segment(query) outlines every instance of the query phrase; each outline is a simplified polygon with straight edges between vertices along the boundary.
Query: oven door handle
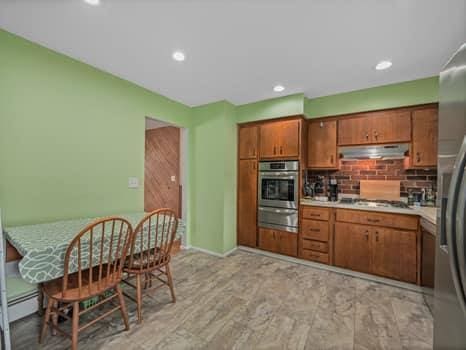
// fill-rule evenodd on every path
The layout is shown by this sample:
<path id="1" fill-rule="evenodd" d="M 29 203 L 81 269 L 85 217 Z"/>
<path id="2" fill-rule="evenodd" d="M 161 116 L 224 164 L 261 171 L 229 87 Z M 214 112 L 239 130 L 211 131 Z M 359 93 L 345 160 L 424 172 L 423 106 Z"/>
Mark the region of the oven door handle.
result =
<path id="1" fill-rule="evenodd" d="M 259 211 L 270 212 L 283 215 L 296 214 L 297 214 L 297 210 L 291 209 L 280 209 L 264 207 L 259 207 Z"/>
<path id="2" fill-rule="evenodd" d="M 299 175 L 296 173 L 273 173 L 267 172 L 265 173 L 261 172 L 260 174 L 261 178 L 265 179 L 270 178 L 277 179 L 275 178 L 284 179 L 293 179 L 297 177 Z"/>

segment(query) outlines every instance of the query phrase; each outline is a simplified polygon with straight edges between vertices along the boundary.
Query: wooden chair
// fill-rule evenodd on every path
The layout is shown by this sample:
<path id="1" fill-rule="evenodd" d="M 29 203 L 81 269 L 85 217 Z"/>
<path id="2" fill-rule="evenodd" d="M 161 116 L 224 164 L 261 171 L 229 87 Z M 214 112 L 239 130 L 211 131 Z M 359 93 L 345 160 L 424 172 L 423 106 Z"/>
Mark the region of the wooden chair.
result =
<path id="1" fill-rule="evenodd" d="M 73 350 L 77 350 L 78 338 L 78 333 L 119 309 L 125 325 L 125 330 L 129 329 L 128 318 L 124 299 L 120 286 L 123 267 L 131 240 L 132 230 L 131 224 L 127 220 L 117 217 L 107 217 L 90 224 L 81 231 L 68 246 L 64 258 L 64 277 L 43 284 L 43 291 L 48 299 L 42 330 L 40 335 L 39 344 L 45 338 L 48 326 L 52 327 L 54 336 L 57 331 L 71 338 Z M 79 317 L 107 302 L 112 302 L 113 308 L 83 325 L 79 326 Z M 69 320 L 68 311 L 72 310 L 72 331 L 71 335 L 58 327 L 58 315 Z M 99 301 L 94 305 L 81 311 L 79 307 L 80 302 L 97 296 Z M 113 298 L 118 298 L 118 305 L 114 304 Z M 113 292 L 112 294 L 104 292 Z"/>
<path id="2" fill-rule="evenodd" d="M 153 290 L 167 285 L 169 287 L 173 302 L 176 302 L 172 277 L 170 267 L 171 251 L 177 230 L 178 222 L 175 212 L 169 209 L 159 209 L 147 214 L 141 221 L 134 230 L 130 247 L 129 257 L 125 266 L 124 271 L 128 273 L 127 278 L 122 281 L 136 289 L 136 299 L 125 293 L 126 296 L 137 303 L 137 309 L 138 323 L 142 323 L 142 278 L 144 278 L 144 289 L 152 288 L 152 280 L 157 280 L 162 283 L 152 289 Z M 136 286 L 129 281 L 136 278 Z M 166 275 L 166 279 L 159 276 Z"/>

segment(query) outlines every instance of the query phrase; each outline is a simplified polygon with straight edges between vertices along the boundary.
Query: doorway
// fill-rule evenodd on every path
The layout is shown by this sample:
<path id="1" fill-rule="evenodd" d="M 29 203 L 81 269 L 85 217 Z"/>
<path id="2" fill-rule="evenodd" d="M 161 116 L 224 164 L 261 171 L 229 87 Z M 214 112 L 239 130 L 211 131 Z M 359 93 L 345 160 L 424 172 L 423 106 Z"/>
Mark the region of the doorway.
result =
<path id="1" fill-rule="evenodd" d="M 181 153 L 182 133 L 182 129 L 178 127 L 162 121 L 152 118 L 146 118 L 145 125 L 145 155 L 144 178 L 144 209 L 146 212 L 161 208 L 171 208 L 181 219 L 183 211 L 182 206 L 183 201 L 182 196 L 182 157 Z"/>

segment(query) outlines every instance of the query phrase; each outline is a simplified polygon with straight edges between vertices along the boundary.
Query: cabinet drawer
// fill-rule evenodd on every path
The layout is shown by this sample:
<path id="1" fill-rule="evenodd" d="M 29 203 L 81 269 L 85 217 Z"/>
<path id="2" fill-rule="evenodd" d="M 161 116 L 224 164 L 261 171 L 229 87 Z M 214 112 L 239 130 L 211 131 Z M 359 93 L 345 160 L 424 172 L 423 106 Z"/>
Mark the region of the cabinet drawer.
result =
<path id="1" fill-rule="evenodd" d="M 416 216 L 397 214 L 382 213 L 376 212 L 368 212 L 356 210 L 341 209 L 337 209 L 336 214 L 336 221 L 371 225 L 389 227 L 410 230 L 418 230 L 418 217 Z"/>
<path id="2" fill-rule="evenodd" d="M 325 208 L 309 207 L 304 206 L 302 210 L 302 214 L 304 219 L 321 220 L 329 220 L 329 209 Z"/>
<path id="3" fill-rule="evenodd" d="M 311 239 L 321 241 L 328 242 L 329 236 L 329 223 L 326 221 L 317 221 L 313 220 L 303 219 L 302 222 L 302 226 L 301 233 L 303 238 Z"/>
<path id="4" fill-rule="evenodd" d="M 318 262 L 326 264 L 330 263 L 329 262 L 329 255 L 326 253 L 316 252 L 318 251 L 304 250 L 304 248 L 301 252 L 301 254 L 302 258 Z"/>
<path id="5" fill-rule="evenodd" d="M 317 251 L 325 253 L 328 253 L 328 243 L 317 241 L 305 239 L 303 239 L 302 242 L 302 248 L 304 249 Z"/>

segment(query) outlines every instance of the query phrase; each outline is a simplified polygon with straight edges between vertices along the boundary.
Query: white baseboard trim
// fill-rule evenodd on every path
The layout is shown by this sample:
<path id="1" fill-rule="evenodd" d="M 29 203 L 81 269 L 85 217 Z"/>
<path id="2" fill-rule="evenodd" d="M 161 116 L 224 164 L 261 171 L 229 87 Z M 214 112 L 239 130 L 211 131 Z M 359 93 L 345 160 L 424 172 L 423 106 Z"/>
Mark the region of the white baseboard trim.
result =
<path id="1" fill-rule="evenodd" d="M 236 247 L 222 254 L 220 253 L 215 252 L 202 248 L 194 246 L 186 246 L 185 249 L 191 249 L 195 250 L 211 255 L 218 257 L 224 258 L 233 253 L 238 247 Z"/>
<path id="2" fill-rule="evenodd" d="M 310 261 L 274 253 L 244 246 L 238 246 L 237 249 L 278 259 L 290 262 L 308 266 L 341 274 L 383 284 L 408 290 L 420 293 L 427 293 L 430 289 L 408 283 L 402 282 L 368 274 L 353 271 L 333 266 L 318 263 Z"/>

